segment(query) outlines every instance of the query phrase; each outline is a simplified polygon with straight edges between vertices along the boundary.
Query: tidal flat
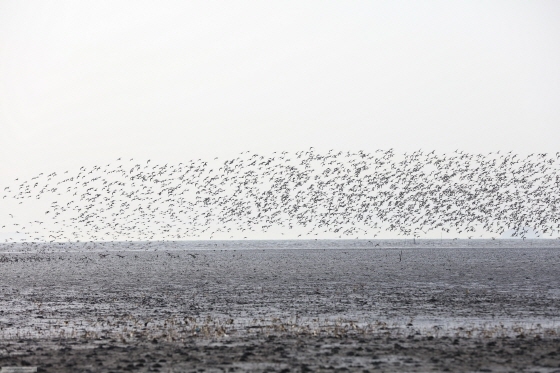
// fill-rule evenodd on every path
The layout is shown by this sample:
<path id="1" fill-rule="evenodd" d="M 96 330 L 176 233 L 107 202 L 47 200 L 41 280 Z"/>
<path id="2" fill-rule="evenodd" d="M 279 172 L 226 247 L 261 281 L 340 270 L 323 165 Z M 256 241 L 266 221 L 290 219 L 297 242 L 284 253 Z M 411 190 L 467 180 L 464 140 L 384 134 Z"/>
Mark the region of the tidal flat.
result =
<path id="1" fill-rule="evenodd" d="M 39 372 L 261 372 L 352 371 L 361 372 L 444 371 L 467 372 L 560 372 L 560 250 L 556 245 L 485 243 L 463 247 L 425 244 L 420 245 L 347 241 L 338 244 L 315 242 L 303 247 L 280 242 L 274 245 L 265 242 L 214 242 L 198 246 L 167 243 L 149 244 L 44 245 L 39 247 L 12 246 L 0 253 L 0 366 L 37 366 Z"/>

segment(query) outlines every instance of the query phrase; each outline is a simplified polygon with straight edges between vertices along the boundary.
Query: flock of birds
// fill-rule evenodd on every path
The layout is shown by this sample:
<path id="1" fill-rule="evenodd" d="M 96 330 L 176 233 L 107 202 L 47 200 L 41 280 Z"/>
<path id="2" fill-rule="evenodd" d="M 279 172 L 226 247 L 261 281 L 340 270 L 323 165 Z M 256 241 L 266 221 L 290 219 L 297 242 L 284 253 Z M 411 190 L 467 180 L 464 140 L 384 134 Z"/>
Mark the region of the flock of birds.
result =
<path id="1" fill-rule="evenodd" d="M 72 241 L 125 241 L 180 240 L 190 238 L 243 238 L 254 232 L 300 232 L 304 236 L 374 237 L 382 231 L 393 231 L 400 235 L 418 237 L 431 231 L 451 231 L 471 237 L 478 232 L 500 234 L 512 228 L 517 236 L 525 237 L 528 227 L 550 237 L 559 233 L 560 154 L 534 154 L 524 157 L 511 153 L 474 154 L 457 151 L 450 154 L 418 151 L 396 155 L 393 150 L 379 150 L 372 153 L 332 151 L 321 153 L 312 148 L 306 151 L 273 153 L 268 156 L 243 152 L 235 159 L 193 160 L 177 164 L 155 164 L 150 160 L 138 162 L 119 159 L 105 166 L 82 167 L 75 171 L 42 173 L 27 180 L 15 180 L 15 185 L 1 186 L 0 232 L 15 231 L 26 236 L 20 240 L 49 242 Z"/>

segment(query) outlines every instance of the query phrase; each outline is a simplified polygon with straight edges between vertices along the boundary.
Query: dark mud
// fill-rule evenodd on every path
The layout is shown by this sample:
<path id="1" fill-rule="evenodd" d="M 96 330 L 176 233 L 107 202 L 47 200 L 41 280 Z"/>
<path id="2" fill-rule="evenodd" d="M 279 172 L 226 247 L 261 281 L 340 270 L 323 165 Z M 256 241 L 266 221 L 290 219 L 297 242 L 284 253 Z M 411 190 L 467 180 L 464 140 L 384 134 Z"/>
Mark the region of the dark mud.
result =
<path id="1" fill-rule="evenodd" d="M 256 334 L 242 338 L 207 340 L 192 337 L 182 342 L 146 343 L 136 342 L 123 344 L 109 341 L 94 344 L 69 341 L 54 345 L 25 341 L 8 344 L 4 343 L 4 347 L 9 353 L 0 360 L 4 366 L 40 366 L 39 372 L 116 372 L 123 371 L 146 372 L 154 371 L 167 372 L 237 372 L 253 371 L 264 372 L 352 371 L 415 372 L 438 371 L 469 372 L 560 372 L 560 340 L 502 338 L 480 339 L 414 337 L 396 338 L 366 335 L 334 337 L 325 336 L 263 335 Z"/>
<path id="2" fill-rule="evenodd" d="M 172 251 L 161 248 L 157 251 L 71 252 L 0 254 L 0 366 L 37 366 L 45 372 L 192 371 L 419 371 L 523 371 L 560 372 L 560 251 L 556 248 L 424 248 L 407 249 L 261 250 Z"/>

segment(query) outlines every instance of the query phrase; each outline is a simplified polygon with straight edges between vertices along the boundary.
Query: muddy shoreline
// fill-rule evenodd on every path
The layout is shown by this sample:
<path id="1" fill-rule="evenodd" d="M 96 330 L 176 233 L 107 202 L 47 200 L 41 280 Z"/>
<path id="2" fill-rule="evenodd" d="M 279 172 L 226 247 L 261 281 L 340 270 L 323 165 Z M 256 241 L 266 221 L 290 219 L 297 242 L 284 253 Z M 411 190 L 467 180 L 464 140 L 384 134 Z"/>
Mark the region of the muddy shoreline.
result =
<path id="1" fill-rule="evenodd" d="M 523 371 L 560 372 L 560 251 L 556 248 L 451 248 L 347 249 L 207 250 L 203 251 L 171 250 L 161 247 L 156 251 L 111 250 L 66 252 L 4 253 L 0 255 L 0 366 L 37 366 L 43 372 L 194 371 L 386 371 Z"/>

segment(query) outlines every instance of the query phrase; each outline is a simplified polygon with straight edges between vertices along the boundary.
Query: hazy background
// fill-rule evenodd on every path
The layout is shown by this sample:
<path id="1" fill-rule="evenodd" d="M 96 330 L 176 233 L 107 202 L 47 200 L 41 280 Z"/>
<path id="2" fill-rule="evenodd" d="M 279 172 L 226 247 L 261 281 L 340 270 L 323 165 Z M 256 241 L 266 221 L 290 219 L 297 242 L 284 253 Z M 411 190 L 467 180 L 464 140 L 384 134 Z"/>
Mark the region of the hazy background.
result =
<path id="1" fill-rule="evenodd" d="M 560 121 L 560 3 L 556 1 L 295 1 L 0 1 L 0 186 L 12 185 L 15 178 L 111 162 L 119 157 L 149 159 L 163 163 L 214 157 L 234 157 L 245 149 L 252 152 L 295 151 L 309 148 L 372 151 L 378 149 L 452 151 L 456 149 L 479 152 L 510 150 L 521 153 L 558 151 Z"/>

